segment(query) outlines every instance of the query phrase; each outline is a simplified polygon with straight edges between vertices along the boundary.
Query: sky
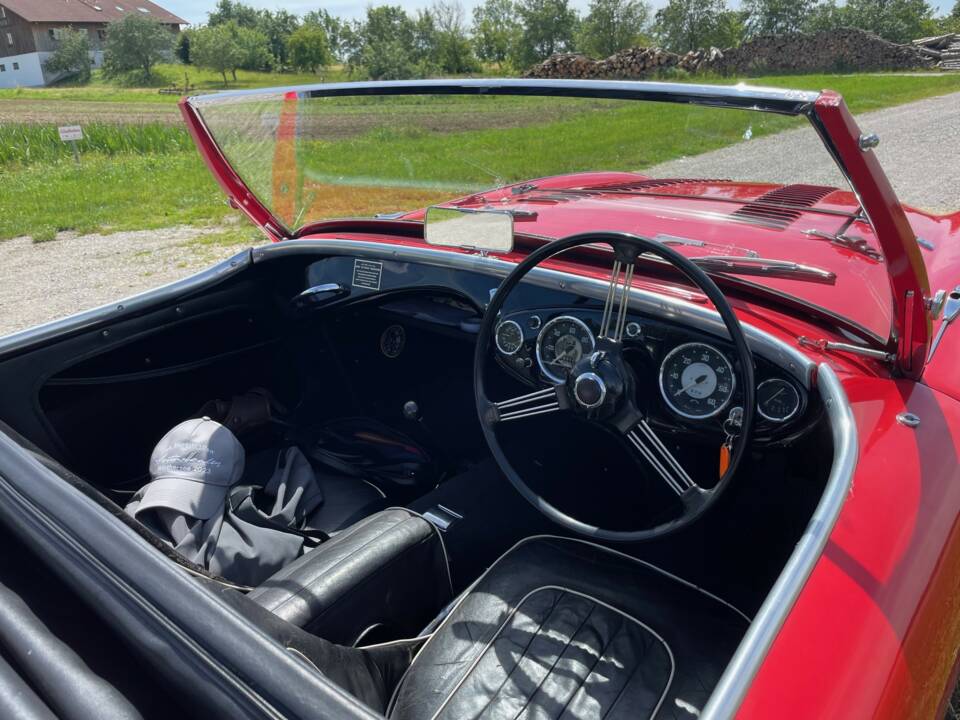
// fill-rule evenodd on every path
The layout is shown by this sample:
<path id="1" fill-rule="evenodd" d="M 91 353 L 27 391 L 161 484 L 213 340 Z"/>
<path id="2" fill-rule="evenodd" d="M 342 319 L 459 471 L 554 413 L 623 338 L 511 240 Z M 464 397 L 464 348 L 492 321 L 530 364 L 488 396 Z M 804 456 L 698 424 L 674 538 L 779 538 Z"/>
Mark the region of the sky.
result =
<path id="1" fill-rule="evenodd" d="M 365 9 L 368 4 L 391 4 L 400 5 L 410 12 L 431 5 L 433 0 L 380 0 L 370 3 L 366 0 L 328 0 L 322 3 L 315 0 L 245 0 L 247 5 L 274 10 L 282 8 L 299 15 L 321 7 L 334 15 L 345 18 L 361 18 L 365 13 Z M 193 24 L 204 22 L 209 11 L 215 7 L 217 0 L 154 0 L 158 4 Z M 940 13 L 945 13 L 953 6 L 954 0 L 927 0 Z M 588 0 L 571 0 L 571 4 L 583 12 L 589 4 Z M 460 0 L 468 11 L 476 4 L 478 0 Z M 652 0 L 651 5 L 656 9 L 666 4 L 666 0 Z M 729 4 L 736 5 L 738 0 L 734 0 Z"/>

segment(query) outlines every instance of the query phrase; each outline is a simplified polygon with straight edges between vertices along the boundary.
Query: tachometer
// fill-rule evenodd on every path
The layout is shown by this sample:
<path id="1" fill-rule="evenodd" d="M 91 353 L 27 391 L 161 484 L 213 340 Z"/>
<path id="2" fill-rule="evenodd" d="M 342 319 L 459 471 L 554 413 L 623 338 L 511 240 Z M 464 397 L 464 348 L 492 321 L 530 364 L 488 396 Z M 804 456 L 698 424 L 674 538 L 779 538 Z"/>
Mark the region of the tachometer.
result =
<path id="1" fill-rule="evenodd" d="M 518 351 L 523 346 L 523 333 L 519 324 L 512 320 L 505 320 L 498 325 L 495 334 L 495 340 L 497 348 L 505 355 L 512 355 Z"/>
<path id="2" fill-rule="evenodd" d="M 595 340 L 593 334 L 584 322 L 572 316 L 559 316 L 546 323 L 541 330 L 537 340 L 536 351 L 539 366 L 544 375 L 558 383 L 564 382 L 571 369 L 583 357 L 592 353 L 595 347 Z"/>
<path id="3" fill-rule="evenodd" d="M 761 382 L 757 389 L 757 409 L 762 417 L 773 422 L 785 422 L 793 417 L 800 409 L 801 401 L 799 393 L 793 385 L 784 379 L 774 378 Z"/>
<path id="4" fill-rule="evenodd" d="M 665 357 L 660 370 L 660 385 L 662 396 L 669 407 L 678 414 L 691 419 L 704 419 L 716 415 L 726 407 L 733 396 L 735 381 L 732 365 L 723 353 L 708 344 L 694 342 L 681 345 L 675 348 Z"/>

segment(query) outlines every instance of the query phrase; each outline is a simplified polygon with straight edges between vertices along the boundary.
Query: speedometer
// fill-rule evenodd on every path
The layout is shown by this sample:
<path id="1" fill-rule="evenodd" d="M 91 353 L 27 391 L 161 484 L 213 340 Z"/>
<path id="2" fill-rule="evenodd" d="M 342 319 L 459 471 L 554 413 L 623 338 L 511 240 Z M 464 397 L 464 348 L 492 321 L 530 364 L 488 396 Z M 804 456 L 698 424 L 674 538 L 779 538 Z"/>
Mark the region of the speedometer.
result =
<path id="1" fill-rule="evenodd" d="M 560 383 L 564 382 L 571 369 L 585 356 L 591 354 L 595 347 L 594 336 L 585 323 L 575 317 L 567 316 L 560 316 L 551 320 L 544 325 L 537 339 L 536 352 L 539 366 L 544 375 L 555 382 Z"/>
<path id="2" fill-rule="evenodd" d="M 660 389 L 666 404 L 679 415 L 693 419 L 704 419 L 716 415 L 726 407 L 733 396 L 735 381 L 732 366 L 726 356 L 711 345 L 696 342 L 681 345 L 675 348 L 665 357 L 660 370 Z"/>

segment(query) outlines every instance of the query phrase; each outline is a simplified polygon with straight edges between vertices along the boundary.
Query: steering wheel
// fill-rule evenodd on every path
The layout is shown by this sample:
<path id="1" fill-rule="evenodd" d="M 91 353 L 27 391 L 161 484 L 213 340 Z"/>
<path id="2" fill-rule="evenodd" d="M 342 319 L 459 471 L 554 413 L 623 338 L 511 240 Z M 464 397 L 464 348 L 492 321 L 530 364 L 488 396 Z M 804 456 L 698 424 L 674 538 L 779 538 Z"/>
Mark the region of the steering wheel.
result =
<path id="1" fill-rule="evenodd" d="M 657 241 L 622 233 L 603 232 L 579 234 L 546 244 L 534 251 L 515 267 L 498 288 L 486 310 L 479 331 L 474 360 L 475 397 L 483 434 L 492 454 L 502 472 L 525 499 L 554 522 L 577 533 L 599 539 L 629 542 L 653 539 L 692 523 L 716 502 L 734 476 L 750 440 L 754 423 L 755 391 L 752 355 L 737 317 L 717 285 L 690 260 Z M 622 340 L 628 314 L 628 299 L 636 262 L 642 253 L 658 256 L 679 270 L 710 299 L 725 324 L 736 351 L 735 373 L 739 376 L 743 405 L 741 418 L 734 442 L 729 451 L 729 463 L 712 489 L 698 486 L 660 438 L 636 404 L 637 393 L 657 391 L 640 385 L 630 365 L 624 360 Z M 533 489 L 519 476 L 506 456 L 496 435 L 498 424 L 518 420 L 535 422 L 538 416 L 555 412 L 571 413 L 621 435 L 637 466 L 647 473 L 654 472 L 680 498 L 682 514 L 656 526 L 634 530 L 610 530 L 586 523 L 558 509 Z M 578 361 L 564 383 L 552 384 L 530 393 L 500 401 L 488 400 L 484 379 L 499 313 L 510 293 L 534 267 L 564 251 L 583 245 L 607 244 L 613 249 L 612 269 L 594 352 Z"/>

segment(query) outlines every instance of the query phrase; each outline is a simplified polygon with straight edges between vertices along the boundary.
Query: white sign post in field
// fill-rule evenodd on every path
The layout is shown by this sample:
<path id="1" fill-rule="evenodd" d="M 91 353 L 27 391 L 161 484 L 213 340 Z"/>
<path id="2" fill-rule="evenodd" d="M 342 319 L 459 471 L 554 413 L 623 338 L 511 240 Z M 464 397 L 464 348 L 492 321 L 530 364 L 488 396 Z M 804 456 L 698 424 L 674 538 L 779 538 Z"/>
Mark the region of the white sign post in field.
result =
<path id="1" fill-rule="evenodd" d="M 77 141 L 83 139 L 83 134 L 82 127 L 78 125 L 62 126 L 58 128 L 59 135 L 62 142 L 67 142 L 71 143 L 72 149 L 75 160 L 79 165 L 79 155 L 77 145 Z"/>

